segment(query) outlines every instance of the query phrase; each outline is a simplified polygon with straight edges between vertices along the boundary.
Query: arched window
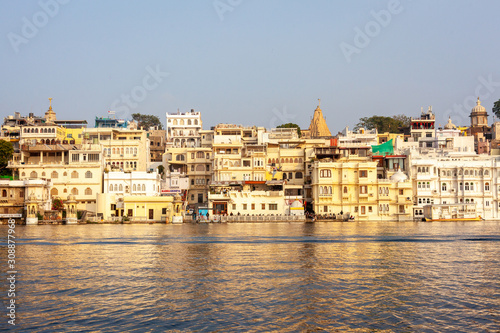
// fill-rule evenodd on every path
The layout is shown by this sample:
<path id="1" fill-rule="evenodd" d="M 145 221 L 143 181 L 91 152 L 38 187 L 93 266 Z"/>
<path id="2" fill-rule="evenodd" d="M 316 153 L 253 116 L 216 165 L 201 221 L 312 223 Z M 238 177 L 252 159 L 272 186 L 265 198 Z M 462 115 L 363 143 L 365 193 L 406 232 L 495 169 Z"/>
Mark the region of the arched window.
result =
<path id="1" fill-rule="evenodd" d="M 294 163 L 298 163 L 298 158 L 295 158 L 294 161 Z"/>
<path id="2" fill-rule="evenodd" d="M 194 121 L 194 125 L 198 125 L 198 120 L 195 119 Z"/>
<path id="3" fill-rule="evenodd" d="M 134 148 L 134 153 L 136 156 L 137 152 L 137 148 Z"/>
<path id="4" fill-rule="evenodd" d="M 447 191 L 447 184 L 446 183 L 442 183 L 442 186 L 441 190 L 443 191 Z"/>
<path id="5" fill-rule="evenodd" d="M 470 190 L 473 191 L 474 191 L 474 184 L 472 181 L 470 184 Z"/>
<path id="6" fill-rule="evenodd" d="M 323 188 L 321 185 L 319 188 L 319 194 L 322 195 L 323 193 Z"/>
<path id="7" fill-rule="evenodd" d="M 115 154 L 116 152 L 116 150 L 113 146 L 112 150 L 112 154 Z"/>
<path id="8" fill-rule="evenodd" d="M 113 186 L 111 183 L 109 186 L 109 191 L 112 192 L 113 190 Z"/>
<path id="9" fill-rule="evenodd" d="M 72 194 L 74 195 L 78 195 L 78 189 L 77 188 L 73 188 L 71 191 Z"/>
<path id="10" fill-rule="evenodd" d="M 58 194 L 58 190 L 56 188 L 52 188 L 50 193 L 52 197 L 57 196 Z"/>
<path id="11" fill-rule="evenodd" d="M 345 194 L 349 193 L 348 192 L 347 186 L 344 186 L 343 193 Z"/>
<path id="12" fill-rule="evenodd" d="M 417 169 L 417 173 L 421 173 L 421 169 L 419 166 Z"/>
<path id="13" fill-rule="evenodd" d="M 137 189 L 136 184 L 134 184 L 133 187 L 133 188 L 134 193 Z"/>
<path id="14" fill-rule="evenodd" d="M 64 172 L 63 175 L 65 177 L 67 177 L 67 172 Z"/>
<path id="15" fill-rule="evenodd" d="M 469 182 L 465 182 L 465 191 L 469 191 Z"/>
<path id="16" fill-rule="evenodd" d="M 121 183 L 119 186 L 119 191 L 122 192 L 123 190 L 123 186 Z"/>
<path id="17" fill-rule="evenodd" d="M 332 194 L 332 186 L 329 186 L 329 194 Z"/>
<path id="18" fill-rule="evenodd" d="M 21 177 L 25 177 L 26 176 L 25 172 L 22 172 Z"/>
<path id="19" fill-rule="evenodd" d="M 451 171 L 448 170 L 447 172 L 447 176 L 450 177 L 451 175 Z"/>
<path id="20" fill-rule="evenodd" d="M 85 174 L 85 178 L 92 178 L 92 172 L 91 171 L 87 171 Z"/>
<path id="21" fill-rule="evenodd" d="M 92 189 L 89 187 L 88 186 L 85 190 L 85 195 L 92 195 Z"/>
<path id="22" fill-rule="evenodd" d="M 177 125 L 178 123 L 177 119 L 174 119 L 173 121 L 173 125 Z"/>
<path id="23" fill-rule="evenodd" d="M 288 179 L 293 179 L 293 173 L 291 172 L 290 171 Z"/>
<path id="24" fill-rule="evenodd" d="M 302 179 L 303 177 L 302 172 L 296 172 L 295 177 L 297 179 Z"/>
<path id="25" fill-rule="evenodd" d="M 38 177 L 37 172 L 33 171 L 30 173 L 30 178 L 37 178 Z"/>
<path id="26" fill-rule="evenodd" d="M 77 171 L 73 171 L 71 175 L 71 178 L 79 178 L 78 172 Z"/>
<path id="27" fill-rule="evenodd" d="M 469 171 L 467 169 L 464 171 L 464 175 L 467 175 L 465 176 L 469 175 Z"/>
<path id="28" fill-rule="evenodd" d="M 187 125 L 191 125 L 191 121 L 189 118 L 187 121 Z"/>
<path id="29" fill-rule="evenodd" d="M 125 151 L 125 155 L 126 153 L 128 156 L 129 152 L 129 147 L 126 147 Z"/>
<path id="30" fill-rule="evenodd" d="M 117 192 L 118 190 L 118 185 L 116 184 L 114 184 L 114 191 Z"/>
<path id="31" fill-rule="evenodd" d="M 3 189 L 2 192 L 2 197 L 7 197 L 7 190 Z"/>
<path id="32" fill-rule="evenodd" d="M 42 172 L 42 177 L 45 177 L 46 175 L 46 173 L 44 172 Z"/>
<path id="33" fill-rule="evenodd" d="M 489 170 L 485 170 L 484 173 L 485 176 L 488 176 L 489 174 Z"/>
<path id="34" fill-rule="evenodd" d="M 54 170 L 51 174 L 51 178 L 54 179 L 58 178 L 58 173 L 55 171 Z"/>
<path id="35" fill-rule="evenodd" d="M 182 118 L 179 122 L 180 125 L 184 125 L 184 121 Z"/>
<path id="36" fill-rule="evenodd" d="M 485 191 L 490 191 L 490 186 L 489 182 L 486 182 L 485 185 Z"/>

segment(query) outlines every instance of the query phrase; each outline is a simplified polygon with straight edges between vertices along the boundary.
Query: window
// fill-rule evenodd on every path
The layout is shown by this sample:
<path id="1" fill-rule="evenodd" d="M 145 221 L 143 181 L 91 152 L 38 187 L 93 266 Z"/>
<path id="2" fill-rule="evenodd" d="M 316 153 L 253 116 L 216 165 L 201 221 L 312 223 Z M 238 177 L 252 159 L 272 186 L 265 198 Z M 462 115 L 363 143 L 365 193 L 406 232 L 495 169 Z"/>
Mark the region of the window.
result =
<path id="1" fill-rule="evenodd" d="M 264 210 L 265 210 L 265 205 L 263 202 L 261 205 L 261 209 Z"/>
<path id="2" fill-rule="evenodd" d="M 243 210 L 247 210 L 247 204 L 243 204 Z"/>
<path id="3" fill-rule="evenodd" d="M 113 190 L 113 186 L 111 183 L 109 186 L 109 191 L 112 192 Z"/>
<path id="4" fill-rule="evenodd" d="M 361 214 L 366 214 L 365 208 L 366 210 L 365 206 L 361 206 Z"/>
<path id="5" fill-rule="evenodd" d="M 320 177 L 323 178 L 327 178 L 331 177 L 331 170 L 320 170 Z"/>
<path id="6" fill-rule="evenodd" d="M 367 170 L 360 170 L 359 173 L 359 177 L 362 178 L 366 178 L 367 176 Z"/>
<path id="7" fill-rule="evenodd" d="M 302 172 L 296 172 L 295 177 L 297 179 L 302 179 L 303 177 L 303 176 Z"/>
<path id="8" fill-rule="evenodd" d="M 91 188 L 87 187 L 85 190 L 85 195 L 92 195 L 92 191 Z"/>
<path id="9" fill-rule="evenodd" d="M 367 194 L 367 187 L 366 185 L 364 186 L 360 186 L 360 193 L 363 194 Z"/>
<path id="10" fill-rule="evenodd" d="M 194 179 L 191 179 L 191 185 L 194 185 Z"/>
<path id="11" fill-rule="evenodd" d="M 269 204 L 269 210 L 276 210 L 278 209 L 278 205 L 276 204 Z"/>
<path id="12" fill-rule="evenodd" d="M 371 213 L 372 213 L 373 209 L 372 210 L 372 206 L 368 206 L 368 212 Z"/>
<path id="13" fill-rule="evenodd" d="M 55 171 L 54 170 L 51 174 L 51 178 L 54 179 L 58 178 L 58 173 Z"/>
<path id="14" fill-rule="evenodd" d="M 85 174 L 85 178 L 92 178 L 92 172 L 91 171 L 87 171 Z"/>
<path id="15" fill-rule="evenodd" d="M 73 171 L 71 175 L 71 178 L 79 178 L 78 172 L 77 171 Z"/>
<path id="16" fill-rule="evenodd" d="M 37 172 L 33 171 L 30 173 L 30 178 L 37 178 L 38 174 L 37 176 Z"/>
<path id="17" fill-rule="evenodd" d="M 78 189 L 77 188 L 73 188 L 71 191 L 72 194 L 74 195 L 78 195 Z"/>
<path id="18" fill-rule="evenodd" d="M 442 191 L 447 191 L 447 184 L 446 183 L 442 183 L 441 188 Z"/>
<path id="19" fill-rule="evenodd" d="M 399 189 L 399 195 L 404 195 L 404 190 L 403 189 Z"/>
<path id="20" fill-rule="evenodd" d="M 251 205 L 251 209 L 254 210 L 255 210 L 255 203 L 252 203 Z"/>
<path id="21" fill-rule="evenodd" d="M 177 155 L 176 157 L 176 161 L 184 161 L 184 156 L 182 155 Z"/>
<path id="22" fill-rule="evenodd" d="M 348 193 L 347 186 L 344 186 L 343 193 L 346 194 Z"/>
<path id="23" fill-rule="evenodd" d="M 194 171 L 195 167 L 194 169 L 194 165 L 191 165 L 191 171 Z"/>
<path id="24" fill-rule="evenodd" d="M 51 196 L 57 196 L 58 194 L 58 190 L 56 188 L 52 188 L 50 194 L 51 192 Z"/>
<path id="25" fill-rule="evenodd" d="M 485 184 L 485 191 L 490 191 L 490 185 L 487 181 Z"/>
<path id="26" fill-rule="evenodd" d="M 488 176 L 489 174 L 489 170 L 485 170 L 484 173 L 485 176 Z"/>
<path id="27" fill-rule="evenodd" d="M 405 213 L 405 209 L 404 205 L 399 205 L 399 213 Z"/>
<path id="28" fill-rule="evenodd" d="M 324 213 L 328 212 L 328 206 L 323 206 L 323 212 L 326 212 Z"/>
<path id="29" fill-rule="evenodd" d="M 236 210 L 236 204 L 232 204 L 232 210 Z"/>

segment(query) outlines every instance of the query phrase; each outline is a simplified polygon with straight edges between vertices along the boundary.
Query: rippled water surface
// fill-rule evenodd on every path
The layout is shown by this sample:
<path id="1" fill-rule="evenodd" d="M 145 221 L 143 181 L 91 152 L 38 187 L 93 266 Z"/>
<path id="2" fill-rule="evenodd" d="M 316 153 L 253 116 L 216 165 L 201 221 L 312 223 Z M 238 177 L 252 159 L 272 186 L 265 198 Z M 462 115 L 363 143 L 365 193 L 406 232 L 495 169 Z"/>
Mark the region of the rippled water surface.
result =
<path id="1" fill-rule="evenodd" d="M 500 328 L 500 222 L 380 223 L 347 223 L 130 225 L 16 226 L 17 286 L 17 330 L 35 332 L 158 332 L 169 331 L 210 332 L 261 331 L 300 332 L 304 331 L 409 332 L 498 332 Z M 7 262 L 6 226 L 0 226 L 2 281 L 6 281 Z M 0 285 L 4 308 L 6 304 L 7 282 Z M 1 310 L 2 328 L 8 328 L 5 310 Z"/>

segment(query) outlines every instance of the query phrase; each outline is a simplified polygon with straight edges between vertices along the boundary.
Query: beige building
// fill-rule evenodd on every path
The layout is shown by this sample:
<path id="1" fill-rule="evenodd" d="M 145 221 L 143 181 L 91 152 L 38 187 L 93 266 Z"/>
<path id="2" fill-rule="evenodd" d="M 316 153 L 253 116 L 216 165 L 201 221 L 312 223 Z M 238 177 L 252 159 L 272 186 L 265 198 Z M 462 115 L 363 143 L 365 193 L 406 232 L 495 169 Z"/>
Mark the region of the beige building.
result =
<path id="1" fill-rule="evenodd" d="M 100 144 L 102 148 L 102 154 L 106 161 L 106 169 L 113 171 L 147 171 L 151 161 L 150 154 L 150 141 L 147 137 L 147 132 L 142 130 L 121 129 L 111 128 L 89 128 L 84 130 L 84 143 Z"/>
<path id="2" fill-rule="evenodd" d="M 19 161 L 10 161 L 9 166 L 20 180 L 35 179 L 50 179 L 53 183 L 49 194 L 52 198 L 56 197 L 65 198 L 70 194 L 75 195 L 77 202 L 77 208 L 83 210 L 95 211 L 96 197 L 96 193 L 101 193 L 102 189 L 102 176 L 104 161 L 101 154 L 101 146 L 86 144 L 87 145 L 51 144 L 35 144 L 33 145 L 23 145 L 20 155 Z"/>

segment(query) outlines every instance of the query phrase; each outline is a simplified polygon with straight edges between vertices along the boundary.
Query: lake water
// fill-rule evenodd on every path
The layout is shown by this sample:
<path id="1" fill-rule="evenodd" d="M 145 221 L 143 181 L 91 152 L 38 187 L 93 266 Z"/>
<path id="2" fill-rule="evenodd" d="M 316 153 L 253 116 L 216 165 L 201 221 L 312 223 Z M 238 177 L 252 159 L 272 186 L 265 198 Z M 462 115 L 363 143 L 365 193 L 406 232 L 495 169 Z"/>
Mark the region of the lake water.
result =
<path id="1" fill-rule="evenodd" d="M 500 222 L 478 222 L 400 223 L 362 222 L 322 223 L 135 225 L 16 226 L 16 270 L 16 330 L 32 332 L 236 332 L 300 332 L 317 330 L 346 332 L 498 332 L 500 328 Z M 6 281 L 7 262 L 6 226 L 1 226 L 0 262 L 2 281 Z M 1 328 L 8 328 L 6 313 L 8 283 L 0 285 L 2 295 Z"/>

